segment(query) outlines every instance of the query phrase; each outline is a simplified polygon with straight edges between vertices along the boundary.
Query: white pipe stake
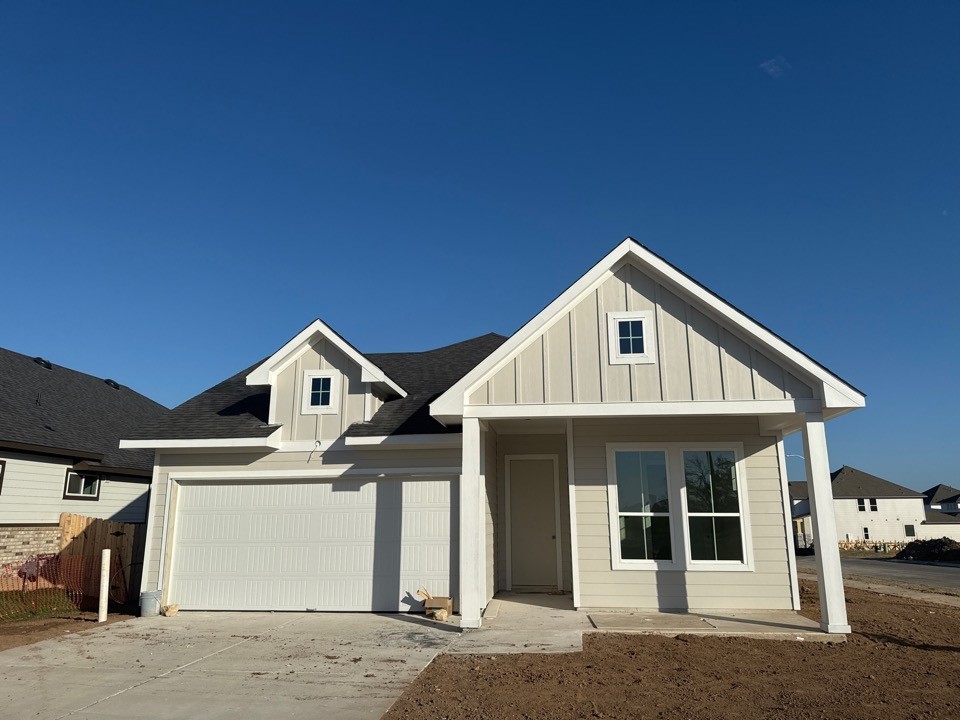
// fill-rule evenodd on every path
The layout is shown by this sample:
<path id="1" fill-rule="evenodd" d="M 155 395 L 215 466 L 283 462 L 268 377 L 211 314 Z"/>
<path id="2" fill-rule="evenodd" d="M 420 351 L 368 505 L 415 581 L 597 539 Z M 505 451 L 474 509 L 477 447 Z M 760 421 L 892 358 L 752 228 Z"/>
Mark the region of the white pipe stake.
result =
<path id="1" fill-rule="evenodd" d="M 101 559 L 100 589 L 99 594 L 99 601 L 98 622 L 105 622 L 107 618 L 109 588 L 110 564 L 110 549 L 103 549 Z"/>

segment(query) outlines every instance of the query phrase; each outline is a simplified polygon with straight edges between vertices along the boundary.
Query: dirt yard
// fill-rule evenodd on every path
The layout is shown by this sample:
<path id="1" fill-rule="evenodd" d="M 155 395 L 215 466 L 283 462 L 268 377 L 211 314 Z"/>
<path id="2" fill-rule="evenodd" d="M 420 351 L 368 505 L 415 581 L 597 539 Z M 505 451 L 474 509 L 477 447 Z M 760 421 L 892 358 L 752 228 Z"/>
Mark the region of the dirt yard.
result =
<path id="1" fill-rule="evenodd" d="M 77 612 L 68 616 L 37 618 L 4 623 L 0 623 L 0 651 L 34 643 L 39 641 L 63 636 L 68 634 L 91 630 L 98 627 L 96 612 Z M 107 623 L 130 619 L 131 615 L 109 614 Z"/>
<path id="2" fill-rule="evenodd" d="M 659 718 L 665 720 L 841 719 L 856 720 L 933 718 L 954 719 L 960 717 L 960 610 L 852 589 L 847 591 L 849 617 L 855 632 L 846 643 L 834 645 L 734 638 L 586 635 L 583 653 L 555 655 L 439 656 L 384 716 L 389 720 L 445 718 Z M 802 582 L 802 600 L 808 617 L 818 618 L 816 584 Z"/>

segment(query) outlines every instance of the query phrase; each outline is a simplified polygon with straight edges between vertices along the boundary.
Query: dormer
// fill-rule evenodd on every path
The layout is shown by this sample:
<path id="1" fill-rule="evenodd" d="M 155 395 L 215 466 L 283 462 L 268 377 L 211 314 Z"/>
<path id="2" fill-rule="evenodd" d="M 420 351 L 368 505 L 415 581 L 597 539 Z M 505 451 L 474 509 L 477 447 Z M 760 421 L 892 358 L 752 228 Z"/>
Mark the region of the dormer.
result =
<path id="1" fill-rule="evenodd" d="M 284 443 L 311 444 L 336 440 L 352 424 L 369 420 L 384 401 L 406 396 L 406 392 L 382 370 L 318 318 L 247 375 L 246 385 L 270 386 L 269 424 L 282 426 L 281 439 Z"/>

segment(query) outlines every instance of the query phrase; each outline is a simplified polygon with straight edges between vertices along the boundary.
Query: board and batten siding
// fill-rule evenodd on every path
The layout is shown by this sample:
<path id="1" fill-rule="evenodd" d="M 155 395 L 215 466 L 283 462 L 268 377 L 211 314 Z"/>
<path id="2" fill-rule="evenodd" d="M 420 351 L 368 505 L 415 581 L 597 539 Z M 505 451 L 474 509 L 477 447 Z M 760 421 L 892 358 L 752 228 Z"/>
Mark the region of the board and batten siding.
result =
<path id="1" fill-rule="evenodd" d="M 792 609 L 792 598 L 787 552 L 792 552 L 792 539 L 788 537 L 789 520 L 785 516 L 775 437 L 760 436 L 756 418 L 685 418 L 681 419 L 637 418 L 631 419 L 574 421 L 575 486 L 580 592 L 580 607 L 611 607 L 657 609 Z M 608 509 L 606 443 L 639 442 L 742 443 L 744 447 L 748 505 L 753 546 L 754 570 L 747 571 L 612 570 L 611 557 L 610 518 Z M 674 547 L 675 555 L 683 549 Z"/>
<path id="2" fill-rule="evenodd" d="M 364 421 L 364 405 L 369 386 L 361 380 L 362 369 L 328 341 L 322 338 L 303 353 L 278 375 L 274 392 L 277 392 L 274 423 L 283 424 L 282 441 L 307 441 L 314 440 L 329 441 L 340 437 L 351 424 Z M 338 374 L 339 403 L 338 412 L 327 414 L 301 414 L 304 373 L 309 370 L 331 370 Z M 374 399 L 372 407 L 374 411 L 379 408 L 380 399 Z"/>
<path id="3" fill-rule="evenodd" d="M 241 477 L 247 471 L 292 471 L 341 469 L 352 471 L 351 479 L 357 479 L 356 471 L 370 471 L 370 478 L 376 477 L 383 468 L 461 468 L 461 452 L 459 447 L 412 451 L 406 450 L 353 450 L 318 452 L 275 452 L 265 455 L 258 453 L 196 453 L 158 452 L 152 513 L 153 523 L 147 542 L 144 591 L 162 590 L 160 575 L 162 554 L 165 573 L 169 571 L 176 520 L 176 499 L 178 485 L 170 482 L 170 474 L 206 472 L 234 472 Z M 457 482 L 452 484 L 452 519 L 451 531 L 456 538 L 457 526 Z M 321 478 L 317 482 L 337 482 L 336 478 Z M 167 544 L 163 549 L 165 519 Z M 164 516 L 168 505 L 171 509 L 168 518 Z M 307 482 L 310 478 L 301 478 L 296 482 Z"/>
<path id="4" fill-rule="evenodd" d="M 149 483 L 145 477 L 143 481 L 124 481 L 118 476 L 101 474 L 100 497 L 97 501 L 65 499 L 63 497 L 67 469 L 74 465 L 59 458 L 13 453 L 2 453 L 0 459 L 6 462 L 0 494 L 0 524 L 27 525 L 57 523 L 61 513 L 65 512 L 128 523 L 140 523 L 146 520 Z"/>
<path id="5" fill-rule="evenodd" d="M 470 405 L 502 405 L 558 403 L 653 402 L 704 400 L 769 400 L 816 397 L 812 388 L 737 335 L 708 316 L 709 311 L 687 302 L 632 264 L 626 263 L 617 268 L 612 274 L 568 312 L 557 319 L 468 397 Z M 657 341 L 657 361 L 650 364 L 611 364 L 609 360 L 607 313 L 622 311 L 652 311 Z"/>

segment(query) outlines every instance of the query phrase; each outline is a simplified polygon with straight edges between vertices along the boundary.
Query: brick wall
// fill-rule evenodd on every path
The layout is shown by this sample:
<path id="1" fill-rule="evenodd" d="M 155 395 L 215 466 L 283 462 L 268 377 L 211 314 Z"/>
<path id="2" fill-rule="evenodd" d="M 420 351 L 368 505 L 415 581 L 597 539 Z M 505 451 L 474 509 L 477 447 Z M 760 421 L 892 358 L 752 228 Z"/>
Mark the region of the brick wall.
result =
<path id="1" fill-rule="evenodd" d="M 18 561 L 30 555 L 41 553 L 59 552 L 60 530 L 59 525 L 38 525 L 36 526 L 0 526 L 0 565 Z"/>

